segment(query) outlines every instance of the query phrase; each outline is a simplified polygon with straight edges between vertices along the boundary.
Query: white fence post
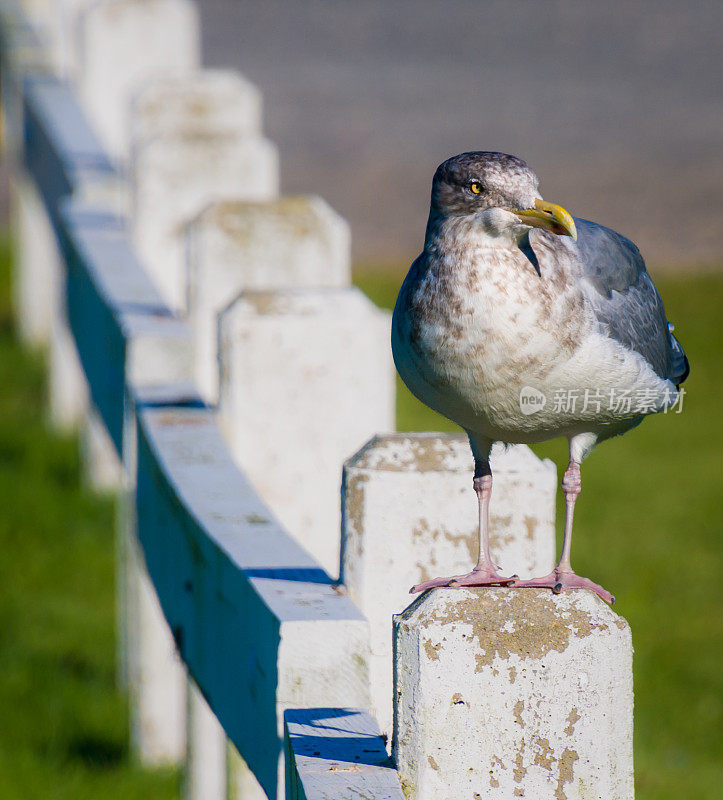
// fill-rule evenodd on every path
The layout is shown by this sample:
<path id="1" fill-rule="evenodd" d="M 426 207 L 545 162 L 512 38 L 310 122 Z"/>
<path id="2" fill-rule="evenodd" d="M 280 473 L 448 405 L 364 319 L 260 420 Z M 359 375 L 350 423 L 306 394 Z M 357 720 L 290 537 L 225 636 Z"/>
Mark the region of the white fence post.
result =
<path id="1" fill-rule="evenodd" d="M 50 22 L 54 12 L 53 4 L 55 0 L 21 0 L 21 4 L 24 10 L 32 22 L 41 27 Z"/>
<path id="2" fill-rule="evenodd" d="M 48 15 L 47 22 L 50 49 L 55 70 L 58 75 L 67 79 L 77 77 L 78 67 L 78 40 L 76 35 L 76 27 L 79 17 L 85 9 L 98 0 L 52 0 L 53 6 L 52 13 Z"/>
<path id="3" fill-rule="evenodd" d="M 280 520 L 333 578 L 339 573 L 340 529 L 339 495 L 343 463 L 374 431 L 394 428 L 394 382 L 389 343 L 389 316 L 376 308 L 358 289 L 300 289 L 244 292 L 220 317 L 220 370 L 219 419 L 233 453 Z"/>
<path id="4" fill-rule="evenodd" d="M 121 489 L 122 479 L 122 465 L 112 441 L 100 416 L 91 401 L 88 405 L 80 432 L 81 459 L 83 464 L 85 484 L 97 492 L 104 493 L 116 492 Z"/>
<path id="5" fill-rule="evenodd" d="M 226 201 L 213 203 L 188 228 L 188 318 L 194 337 L 196 375 L 202 394 L 212 403 L 218 397 L 218 315 L 242 290 L 319 286 L 344 287 L 350 283 L 350 237 L 347 223 L 319 197 L 283 197 L 262 203 Z"/>
<path id="6" fill-rule="evenodd" d="M 473 464 L 467 437 L 460 435 L 401 433 L 377 436 L 345 463 L 342 499 L 342 579 L 351 596 L 370 620 L 372 660 L 370 666 L 373 709 L 382 731 L 391 738 L 392 722 L 392 615 L 401 612 L 413 599 L 408 593 L 411 586 L 436 576 L 468 573 L 477 558 L 477 500 L 472 487 Z M 506 575 L 516 573 L 523 577 L 546 573 L 553 565 L 555 550 L 555 517 L 556 469 L 550 461 L 541 462 L 527 447 L 518 444 L 507 449 L 495 445 L 492 456 L 494 483 L 490 512 L 492 554 Z"/>
<path id="7" fill-rule="evenodd" d="M 211 130 L 206 136 L 173 132 L 140 142 L 134 149 L 131 166 L 132 196 L 132 235 L 138 253 L 168 304 L 174 309 L 183 309 L 185 305 L 185 225 L 212 201 L 230 197 L 254 200 L 265 200 L 274 197 L 278 190 L 278 169 L 276 149 L 269 141 L 255 136 L 217 134 Z"/>
<path id="8" fill-rule="evenodd" d="M 19 176 L 12 181 L 11 196 L 14 242 L 13 293 L 18 331 L 24 341 L 35 347 L 49 344 L 54 311 L 59 301 L 61 271 L 58 262 L 59 257 L 51 225 L 36 188 L 30 179 Z"/>
<path id="9" fill-rule="evenodd" d="M 177 74 L 165 71 L 136 90 L 131 101 L 130 124 L 130 146 L 160 136 L 166 137 L 183 132 L 187 135 L 207 136 L 211 131 L 216 134 L 262 136 L 262 97 L 259 89 L 237 72 L 231 70 L 204 69 L 191 72 L 185 70 Z"/>
<path id="10" fill-rule="evenodd" d="M 592 797 L 608 800 L 633 800 L 632 725 L 632 646 L 628 624 L 591 592 L 576 591 L 555 596 L 547 590 L 483 589 L 439 589 L 426 593 L 395 619 L 395 712 L 394 755 L 406 795 L 417 800 L 456 800 L 460 797 L 502 799 L 525 797 L 537 800 L 581 800 Z"/>
<path id="11" fill-rule="evenodd" d="M 127 571 L 126 584 L 132 617 L 128 643 L 130 650 L 129 679 L 131 743 L 134 753 L 144 765 L 155 767 L 180 763 L 185 759 L 186 749 L 186 672 L 171 631 L 165 619 L 152 582 L 147 571 L 142 551 L 135 536 L 129 536 L 126 542 Z"/>
<path id="12" fill-rule="evenodd" d="M 77 18 L 75 29 L 78 45 L 78 90 L 82 101 L 101 139 L 111 155 L 122 162 L 128 159 L 131 97 L 146 83 L 165 71 L 176 72 L 196 69 L 200 63 L 200 35 L 197 10 L 192 0 L 102 0 L 85 9 Z"/>
<path id="13" fill-rule="evenodd" d="M 65 279 L 60 263 L 56 262 L 53 270 L 54 274 L 51 285 L 57 281 L 58 288 L 52 313 L 48 359 L 48 391 L 49 415 L 51 422 L 56 429 L 67 432 L 77 429 L 83 421 L 89 403 L 87 382 L 79 359 L 75 342 L 68 326 L 65 296 Z"/>
<path id="14" fill-rule="evenodd" d="M 188 680 L 188 718 L 185 797 L 200 800 L 226 800 L 227 794 L 227 745 L 224 731 L 193 679 Z"/>

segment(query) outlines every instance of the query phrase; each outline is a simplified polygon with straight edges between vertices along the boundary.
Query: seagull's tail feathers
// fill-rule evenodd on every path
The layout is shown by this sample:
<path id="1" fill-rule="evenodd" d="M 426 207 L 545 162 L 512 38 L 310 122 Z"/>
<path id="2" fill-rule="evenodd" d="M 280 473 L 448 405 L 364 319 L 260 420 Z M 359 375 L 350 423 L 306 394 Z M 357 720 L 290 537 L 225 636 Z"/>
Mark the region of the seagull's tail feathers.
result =
<path id="1" fill-rule="evenodd" d="M 668 322 L 668 333 L 671 351 L 670 368 L 670 374 L 669 379 L 678 387 L 685 381 L 690 372 L 690 367 L 688 359 L 680 343 L 673 334 L 674 326 Z"/>

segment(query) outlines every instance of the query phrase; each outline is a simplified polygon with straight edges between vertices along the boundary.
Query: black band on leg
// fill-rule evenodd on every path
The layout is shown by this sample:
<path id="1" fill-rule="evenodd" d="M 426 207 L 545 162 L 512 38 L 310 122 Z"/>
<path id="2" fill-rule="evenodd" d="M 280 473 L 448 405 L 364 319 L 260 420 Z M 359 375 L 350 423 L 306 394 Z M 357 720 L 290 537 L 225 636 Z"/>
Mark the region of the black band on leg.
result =
<path id="1" fill-rule="evenodd" d="M 474 478 L 481 478 L 489 475 L 490 476 L 492 475 L 490 465 L 488 461 L 484 461 L 475 459 L 475 465 Z"/>

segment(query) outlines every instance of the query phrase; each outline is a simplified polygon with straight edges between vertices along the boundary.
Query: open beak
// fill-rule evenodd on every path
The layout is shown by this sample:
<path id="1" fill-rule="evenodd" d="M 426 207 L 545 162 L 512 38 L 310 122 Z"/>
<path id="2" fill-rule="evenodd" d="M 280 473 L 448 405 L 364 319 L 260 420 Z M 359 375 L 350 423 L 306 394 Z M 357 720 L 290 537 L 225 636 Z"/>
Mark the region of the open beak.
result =
<path id="1" fill-rule="evenodd" d="M 526 224 L 549 230 L 556 234 L 569 236 L 576 240 L 577 234 L 573 218 L 565 209 L 558 205 L 537 198 L 533 209 L 515 210 L 511 211 Z"/>

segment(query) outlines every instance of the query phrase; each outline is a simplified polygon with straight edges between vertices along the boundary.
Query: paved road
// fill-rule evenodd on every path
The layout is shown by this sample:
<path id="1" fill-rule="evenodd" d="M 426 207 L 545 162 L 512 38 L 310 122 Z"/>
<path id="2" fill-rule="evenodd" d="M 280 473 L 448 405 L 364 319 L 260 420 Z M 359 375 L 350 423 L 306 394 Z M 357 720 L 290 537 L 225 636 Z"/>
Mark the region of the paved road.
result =
<path id="1" fill-rule="evenodd" d="M 612 0 L 608 4 L 593 0 L 448 0 L 438 3 L 407 0 L 200 0 L 206 64 L 239 68 L 262 88 L 266 102 L 266 132 L 281 146 L 283 190 L 320 193 L 351 221 L 357 258 L 409 259 L 418 252 L 423 234 L 431 176 L 436 165 L 447 156 L 468 149 L 499 149 L 525 157 L 541 177 L 543 193 L 575 214 L 608 224 L 634 238 L 652 263 L 692 263 L 723 257 L 723 149 L 723 105 L 721 101 L 723 5 L 719 0 Z"/>

